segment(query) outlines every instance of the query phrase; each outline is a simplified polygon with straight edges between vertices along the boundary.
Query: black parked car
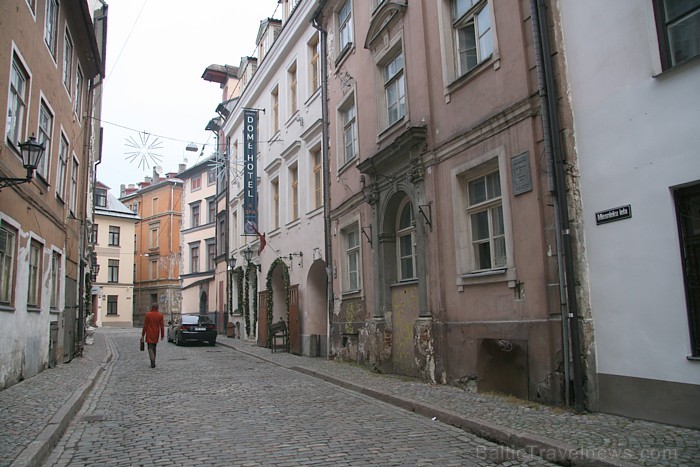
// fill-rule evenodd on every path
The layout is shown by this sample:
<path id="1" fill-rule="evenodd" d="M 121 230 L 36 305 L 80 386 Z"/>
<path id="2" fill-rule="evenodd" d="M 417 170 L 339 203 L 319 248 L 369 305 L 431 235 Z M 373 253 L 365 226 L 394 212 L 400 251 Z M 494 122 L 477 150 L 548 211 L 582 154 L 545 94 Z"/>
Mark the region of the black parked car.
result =
<path id="1" fill-rule="evenodd" d="M 215 325 L 208 316 L 197 314 L 182 314 L 173 321 L 169 322 L 167 333 L 168 342 L 173 342 L 177 345 L 182 345 L 187 342 L 206 342 L 213 347 L 216 343 L 217 331 Z"/>

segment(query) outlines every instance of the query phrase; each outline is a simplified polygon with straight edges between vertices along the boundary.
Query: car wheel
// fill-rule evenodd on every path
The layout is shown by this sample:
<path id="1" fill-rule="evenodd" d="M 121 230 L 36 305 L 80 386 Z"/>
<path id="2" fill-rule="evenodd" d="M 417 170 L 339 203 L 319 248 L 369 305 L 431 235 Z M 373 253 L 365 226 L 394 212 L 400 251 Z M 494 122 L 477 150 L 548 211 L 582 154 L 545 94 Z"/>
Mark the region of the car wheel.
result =
<path id="1" fill-rule="evenodd" d="M 211 346 L 215 346 L 216 344 L 216 340 L 212 340 L 207 343 Z"/>

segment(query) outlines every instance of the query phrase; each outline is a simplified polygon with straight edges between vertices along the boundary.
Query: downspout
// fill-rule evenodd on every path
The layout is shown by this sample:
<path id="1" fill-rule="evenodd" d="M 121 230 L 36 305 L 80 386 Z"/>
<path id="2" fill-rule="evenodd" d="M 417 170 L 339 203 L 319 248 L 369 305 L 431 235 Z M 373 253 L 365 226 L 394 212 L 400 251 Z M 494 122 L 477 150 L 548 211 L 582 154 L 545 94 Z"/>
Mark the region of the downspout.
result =
<path id="1" fill-rule="evenodd" d="M 329 132 L 328 89 L 327 32 L 321 24 L 320 19 L 327 0 L 321 0 L 312 18 L 312 26 L 320 32 L 321 88 L 322 114 L 322 146 L 323 168 L 323 190 L 324 212 L 324 235 L 327 281 L 327 316 L 326 357 L 330 358 L 331 336 L 331 322 L 334 310 L 333 273 L 333 262 L 331 236 L 331 214 L 330 181 Z"/>
<path id="2" fill-rule="evenodd" d="M 547 23 L 546 6 L 542 0 L 531 0 L 531 12 L 534 44 L 536 56 L 545 148 L 550 190 L 553 195 L 555 210 L 555 223 L 562 317 L 563 344 L 565 360 L 566 388 L 567 403 L 569 403 L 569 371 L 573 370 L 574 407 L 577 412 L 583 412 L 583 380 L 579 328 L 579 314 L 575 288 L 572 245 L 568 208 L 566 196 L 566 183 L 564 167 L 566 161 L 560 138 L 559 118 L 556 106 L 555 85 Z M 572 368 L 568 367 L 568 359 L 569 336 L 572 364 Z"/>

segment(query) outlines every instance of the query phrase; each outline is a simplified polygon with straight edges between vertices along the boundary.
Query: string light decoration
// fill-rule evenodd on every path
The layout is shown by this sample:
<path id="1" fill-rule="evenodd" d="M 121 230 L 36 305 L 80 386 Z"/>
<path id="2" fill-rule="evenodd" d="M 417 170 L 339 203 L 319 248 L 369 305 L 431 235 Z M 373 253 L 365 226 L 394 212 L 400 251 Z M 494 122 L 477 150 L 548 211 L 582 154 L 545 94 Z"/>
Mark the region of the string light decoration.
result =
<path id="1" fill-rule="evenodd" d="M 148 171 L 151 165 L 156 166 L 161 163 L 163 156 L 157 152 L 163 148 L 160 138 L 154 137 L 152 140 L 152 135 L 143 131 L 138 134 L 138 140 L 132 136 L 126 137 L 126 145 L 134 150 L 130 152 L 126 152 L 126 159 L 130 162 L 138 161 L 138 167 Z"/>

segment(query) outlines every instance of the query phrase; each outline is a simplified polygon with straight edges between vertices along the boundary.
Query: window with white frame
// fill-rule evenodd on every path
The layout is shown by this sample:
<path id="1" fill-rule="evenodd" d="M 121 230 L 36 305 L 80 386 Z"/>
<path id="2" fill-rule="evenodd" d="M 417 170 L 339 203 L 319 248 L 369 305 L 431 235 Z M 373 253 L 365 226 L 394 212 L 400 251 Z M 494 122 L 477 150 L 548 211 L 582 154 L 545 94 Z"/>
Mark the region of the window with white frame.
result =
<path id="1" fill-rule="evenodd" d="M 39 243 L 33 240 L 30 242 L 29 261 L 29 271 L 27 297 L 27 303 L 29 307 L 35 308 L 39 308 L 41 303 L 40 283 L 42 266 L 42 252 L 43 246 Z"/>
<path id="2" fill-rule="evenodd" d="M 192 177 L 191 182 L 191 192 L 193 192 L 197 191 L 201 189 L 201 181 L 202 177 L 200 173 L 197 175 Z"/>
<path id="3" fill-rule="evenodd" d="M 664 70 L 680 65 L 695 57 L 700 56 L 700 0 L 653 0 L 655 12 L 662 66 Z"/>
<path id="4" fill-rule="evenodd" d="M 295 165 L 289 168 L 290 194 L 290 208 L 291 220 L 295 220 L 299 218 L 299 209 L 298 172 L 298 167 Z"/>
<path id="5" fill-rule="evenodd" d="M 8 110 L 7 109 L 6 137 L 9 142 L 19 149 L 19 144 L 24 136 L 24 123 L 28 97 L 28 89 L 29 77 L 28 73 L 17 56 L 14 54 L 12 65 L 10 78 Z"/>
<path id="6" fill-rule="evenodd" d="M 60 283 L 62 275 L 61 272 L 61 255 L 57 252 L 54 251 L 52 254 L 51 271 L 51 289 L 50 308 L 55 310 L 57 309 L 60 297 Z"/>
<path id="7" fill-rule="evenodd" d="M 386 112 L 386 117 L 387 127 L 392 125 L 404 117 L 406 109 L 406 103 L 403 54 L 401 50 L 390 59 L 382 68 L 382 72 L 384 83 L 384 100 Z"/>
<path id="8" fill-rule="evenodd" d="M 27 0 L 27 3 L 29 7 L 33 13 L 36 13 L 36 0 Z"/>
<path id="9" fill-rule="evenodd" d="M 158 278 L 158 261 L 157 259 L 153 259 L 149 261 L 149 279 L 152 280 L 157 280 Z"/>
<path id="10" fill-rule="evenodd" d="M 207 250 L 207 270 L 212 271 L 215 269 L 216 264 L 215 260 L 216 256 L 216 245 L 214 239 L 210 239 L 212 240 L 207 240 L 206 244 Z"/>
<path id="11" fill-rule="evenodd" d="M 411 280 L 416 278 L 416 238 L 414 214 L 412 204 L 408 198 L 405 198 L 399 206 L 396 230 L 396 239 L 399 275 L 399 281 Z"/>
<path id="12" fill-rule="evenodd" d="M 106 207 L 107 205 L 107 189 L 97 188 L 95 190 L 95 205 L 99 207 Z"/>
<path id="13" fill-rule="evenodd" d="M 56 59 L 57 29 L 58 31 L 58 8 L 59 10 L 58 0 L 46 0 L 46 9 L 44 31 L 44 40 L 52 56 Z"/>
<path id="14" fill-rule="evenodd" d="M 463 75 L 491 56 L 494 50 L 491 26 L 490 6 L 487 0 L 452 0 L 452 24 L 454 36 L 456 68 L 459 76 Z"/>
<path id="15" fill-rule="evenodd" d="M 217 174 L 216 173 L 217 168 L 212 168 L 207 171 L 207 185 L 211 185 L 215 183 Z"/>
<path id="16" fill-rule="evenodd" d="M 492 172 L 467 180 L 467 193 L 468 217 L 470 225 L 470 236 L 472 247 L 473 266 L 475 271 L 493 270 L 506 267 L 507 260 L 506 255 L 506 243 L 499 171 L 497 170 Z"/>
<path id="17" fill-rule="evenodd" d="M 320 208 L 323 204 L 323 191 L 322 187 L 323 182 L 322 167 L 322 159 L 321 148 L 313 150 L 312 149 L 313 172 L 314 200 L 314 209 Z"/>
<path id="18" fill-rule="evenodd" d="M 82 112 L 82 98 L 84 83 L 84 76 L 82 71 L 79 65 L 77 67 L 75 83 L 74 107 L 74 111 L 77 116 L 80 117 Z"/>
<path id="19" fill-rule="evenodd" d="M 90 243 L 94 245 L 98 245 L 98 235 L 99 225 L 97 224 L 92 224 L 91 232 L 90 237 Z"/>
<path id="20" fill-rule="evenodd" d="M 3 223 L 0 227 L 0 304 L 7 305 L 12 305 L 14 296 L 14 283 L 16 263 L 16 239 L 17 237 L 16 230 Z"/>
<path id="21" fill-rule="evenodd" d="M 342 231 L 344 243 L 345 255 L 343 281 L 343 291 L 347 292 L 360 290 L 360 235 L 358 226 L 356 223 Z"/>
<path id="22" fill-rule="evenodd" d="M 297 112 L 298 108 L 298 101 L 297 90 L 298 86 L 297 69 L 297 64 L 295 60 L 288 70 L 289 95 L 290 109 L 290 116 Z"/>
<path id="23" fill-rule="evenodd" d="M 61 135 L 59 145 L 56 185 L 56 194 L 59 199 L 64 200 L 65 198 L 65 193 L 68 159 L 68 153 L 69 143 L 62 133 Z"/>
<path id="24" fill-rule="evenodd" d="M 39 116 L 39 123 L 37 140 L 39 144 L 43 144 L 45 149 L 43 157 L 40 160 L 36 170 L 37 174 L 45 180 L 48 181 L 48 167 L 50 167 L 51 142 L 53 131 L 53 122 L 54 118 L 51 110 L 43 99 L 41 101 Z"/>
<path id="25" fill-rule="evenodd" d="M 343 149 L 343 160 L 341 166 L 353 160 L 357 155 L 357 120 L 354 94 L 351 94 L 346 100 L 339 110 L 341 118 L 340 119 L 343 125 L 342 131 Z"/>
<path id="26" fill-rule="evenodd" d="M 108 262 L 108 283 L 119 283 L 119 260 L 109 259 Z"/>
<path id="27" fill-rule="evenodd" d="M 199 248 L 200 248 L 198 243 L 196 244 L 190 244 L 190 273 L 198 273 L 200 269 L 199 261 L 200 255 Z"/>
<path id="28" fill-rule="evenodd" d="M 73 53 L 74 49 L 73 42 L 67 29 L 64 36 L 63 81 L 66 90 L 70 93 L 72 89 L 71 85 L 72 79 L 72 75 Z"/>
<path id="29" fill-rule="evenodd" d="M 191 227 L 198 227 L 200 224 L 200 203 L 198 202 L 191 205 Z"/>
<path id="30" fill-rule="evenodd" d="M 279 132 L 279 91 L 277 86 L 271 91 L 272 113 L 272 130 L 273 134 Z"/>
<path id="31" fill-rule="evenodd" d="M 77 158 L 74 157 L 71 169 L 70 195 L 69 200 L 69 207 L 71 214 L 75 215 L 77 211 L 77 191 L 79 168 L 79 164 Z"/>
<path id="32" fill-rule="evenodd" d="M 309 63 L 310 67 L 309 71 L 310 87 L 311 95 L 320 87 L 320 45 L 319 34 L 317 31 L 308 43 L 309 57 Z"/>
<path id="33" fill-rule="evenodd" d="M 349 47 L 351 47 L 353 41 L 352 20 L 352 0 L 346 0 L 338 12 L 337 17 L 339 36 L 340 40 L 339 47 L 339 56 L 342 56 Z"/>
<path id="34" fill-rule="evenodd" d="M 117 313 L 118 309 L 118 296 L 116 295 L 108 295 L 107 298 L 107 307 L 106 314 L 109 316 L 115 316 L 119 313 Z"/>
<path id="35" fill-rule="evenodd" d="M 273 210 L 273 217 L 272 221 L 273 229 L 279 228 L 280 224 L 280 200 L 279 177 L 272 180 L 272 188 Z"/>

